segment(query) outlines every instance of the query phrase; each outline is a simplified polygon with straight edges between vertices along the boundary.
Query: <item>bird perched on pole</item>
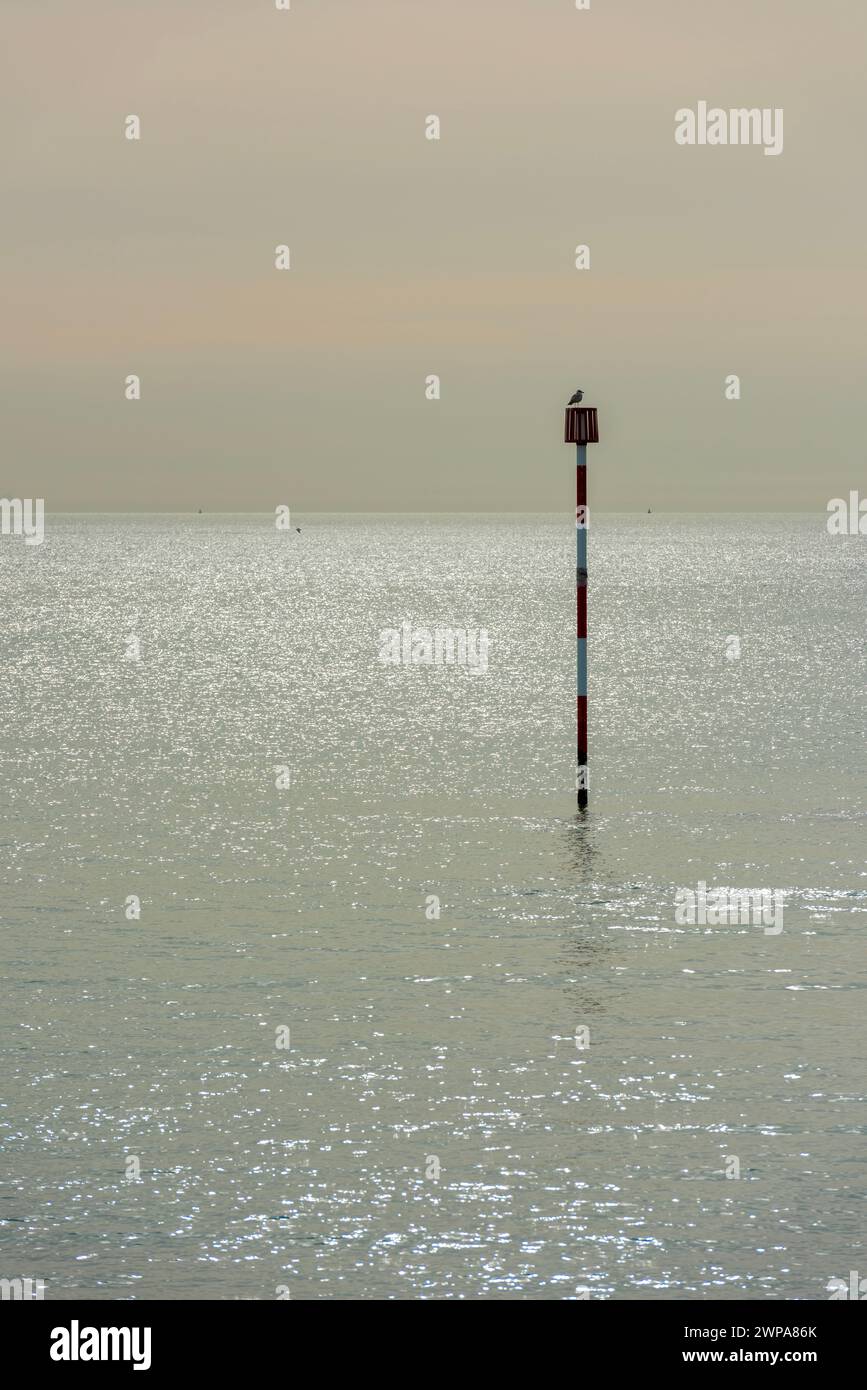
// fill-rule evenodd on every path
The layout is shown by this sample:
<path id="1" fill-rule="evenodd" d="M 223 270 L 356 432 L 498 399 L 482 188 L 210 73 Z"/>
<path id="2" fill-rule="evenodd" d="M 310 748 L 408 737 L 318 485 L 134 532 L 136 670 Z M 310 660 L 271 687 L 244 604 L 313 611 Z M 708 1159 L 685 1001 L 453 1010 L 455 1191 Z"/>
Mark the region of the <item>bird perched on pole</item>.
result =
<path id="1" fill-rule="evenodd" d="M 569 400 L 568 405 L 577 405 L 582 401 L 584 392 L 580 389 L 577 389 Z"/>

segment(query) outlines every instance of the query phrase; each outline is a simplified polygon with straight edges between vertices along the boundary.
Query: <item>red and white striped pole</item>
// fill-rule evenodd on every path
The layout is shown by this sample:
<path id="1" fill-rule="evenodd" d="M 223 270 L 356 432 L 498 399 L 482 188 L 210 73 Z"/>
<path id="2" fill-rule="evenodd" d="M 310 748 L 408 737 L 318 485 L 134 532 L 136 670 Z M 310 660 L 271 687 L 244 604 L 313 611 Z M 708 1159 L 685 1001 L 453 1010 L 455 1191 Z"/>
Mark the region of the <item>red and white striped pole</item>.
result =
<path id="1" fill-rule="evenodd" d="M 577 449 L 576 468 L 576 623 L 577 679 L 576 714 L 577 722 L 577 769 L 576 788 L 579 809 L 586 809 L 588 802 L 589 780 L 588 753 L 588 685 L 587 656 L 588 615 L 587 608 L 587 581 L 588 577 L 587 546 L 589 523 L 589 511 L 587 503 L 587 475 L 586 444 L 599 442 L 597 408 L 569 404 L 566 409 L 565 430 L 565 442 L 575 444 Z"/>

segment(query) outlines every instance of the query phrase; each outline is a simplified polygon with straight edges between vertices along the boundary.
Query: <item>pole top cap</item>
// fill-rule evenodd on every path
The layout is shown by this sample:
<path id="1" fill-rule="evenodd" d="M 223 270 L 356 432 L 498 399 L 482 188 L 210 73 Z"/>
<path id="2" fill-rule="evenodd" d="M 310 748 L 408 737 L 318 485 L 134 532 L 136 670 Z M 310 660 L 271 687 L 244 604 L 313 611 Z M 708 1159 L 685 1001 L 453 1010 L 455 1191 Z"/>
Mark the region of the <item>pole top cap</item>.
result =
<path id="1" fill-rule="evenodd" d="M 577 404 L 567 406 L 565 414 L 565 435 L 564 442 L 572 444 L 586 444 L 599 442 L 598 421 L 597 408 Z"/>

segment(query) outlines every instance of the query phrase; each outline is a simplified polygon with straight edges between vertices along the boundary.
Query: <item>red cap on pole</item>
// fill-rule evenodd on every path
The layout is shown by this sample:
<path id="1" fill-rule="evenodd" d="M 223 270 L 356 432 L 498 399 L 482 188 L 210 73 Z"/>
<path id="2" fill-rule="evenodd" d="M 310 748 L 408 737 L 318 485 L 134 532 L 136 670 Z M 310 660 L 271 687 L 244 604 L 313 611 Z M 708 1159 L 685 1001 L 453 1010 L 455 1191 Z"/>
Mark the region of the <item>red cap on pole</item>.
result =
<path id="1" fill-rule="evenodd" d="M 576 405 L 566 407 L 565 424 L 565 442 L 573 444 L 586 444 L 599 442 L 597 408 Z"/>

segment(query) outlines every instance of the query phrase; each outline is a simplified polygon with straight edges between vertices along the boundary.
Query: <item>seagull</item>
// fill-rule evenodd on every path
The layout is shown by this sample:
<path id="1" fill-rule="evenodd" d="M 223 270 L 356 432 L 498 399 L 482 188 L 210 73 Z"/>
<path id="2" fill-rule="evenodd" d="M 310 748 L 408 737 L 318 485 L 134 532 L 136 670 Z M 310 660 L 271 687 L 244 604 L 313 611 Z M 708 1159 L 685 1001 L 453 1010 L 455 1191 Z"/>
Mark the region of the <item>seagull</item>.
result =
<path id="1" fill-rule="evenodd" d="M 572 405 L 578 404 L 582 401 L 584 392 L 580 389 L 577 389 L 567 404 Z"/>

